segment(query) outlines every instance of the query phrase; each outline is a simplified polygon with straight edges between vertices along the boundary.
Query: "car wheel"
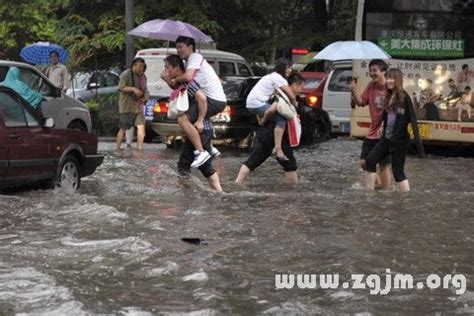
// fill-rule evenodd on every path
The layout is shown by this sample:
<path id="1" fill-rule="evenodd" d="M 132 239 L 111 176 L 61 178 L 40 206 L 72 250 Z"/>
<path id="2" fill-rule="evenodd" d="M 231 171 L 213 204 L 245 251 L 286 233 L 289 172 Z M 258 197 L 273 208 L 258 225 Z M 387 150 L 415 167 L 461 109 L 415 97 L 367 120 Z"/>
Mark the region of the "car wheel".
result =
<path id="1" fill-rule="evenodd" d="M 317 141 L 321 141 L 329 139 L 331 134 L 331 123 L 330 118 L 327 112 L 319 108 L 316 112 L 316 120 L 315 125 L 316 127 L 313 136 L 313 140 Z"/>
<path id="2" fill-rule="evenodd" d="M 79 120 L 74 120 L 68 125 L 68 129 L 74 129 L 82 131 L 87 132 L 87 127 L 84 122 L 83 122 Z"/>
<path id="3" fill-rule="evenodd" d="M 157 135 L 153 133 L 148 133 L 148 131 L 145 135 L 144 140 L 145 143 L 152 143 L 154 138 Z"/>
<path id="4" fill-rule="evenodd" d="M 80 165 L 76 157 L 71 155 L 67 155 L 60 165 L 58 169 L 58 173 L 56 177 L 56 185 L 68 191 L 75 191 L 79 189 L 80 185 Z"/>

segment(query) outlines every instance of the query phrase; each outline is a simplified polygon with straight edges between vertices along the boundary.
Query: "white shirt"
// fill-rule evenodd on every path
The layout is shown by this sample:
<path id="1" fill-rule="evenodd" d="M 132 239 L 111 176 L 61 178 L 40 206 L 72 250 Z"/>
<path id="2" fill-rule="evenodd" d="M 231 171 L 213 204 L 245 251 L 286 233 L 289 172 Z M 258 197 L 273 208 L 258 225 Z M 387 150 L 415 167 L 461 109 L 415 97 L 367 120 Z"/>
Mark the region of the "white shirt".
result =
<path id="1" fill-rule="evenodd" d="M 288 84 L 284 77 L 276 72 L 273 72 L 263 77 L 262 77 L 252 89 L 249 94 L 246 101 L 246 108 L 258 108 L 262 106 L 267 103 L 270 98 L 274 93 L 276 89 Z"/>
<path id="2" fill-rule="evenodd" d="M 55 86 L 60 88 L 62 91 L 66 91 L 68 89 L 68 85 L 69 75 L 66 66 L 62 65 L 64 64 L 59 64 L 49 66 L 46 71 L 46 74 L 51 81 Z"/>
<path id="3" fill-rule="evenodd" d="M 226 102 L 226 98 L 221 82 L 214 69 L 203 57 L 201 54 L 196 53 L 192 53 L 187 60 L 187 64 L 186 69 L 196 69 L 194 80 L 198 83 L 201 89 L 206 96 L 213 99 L 217 101 L 221 101 Z"/>

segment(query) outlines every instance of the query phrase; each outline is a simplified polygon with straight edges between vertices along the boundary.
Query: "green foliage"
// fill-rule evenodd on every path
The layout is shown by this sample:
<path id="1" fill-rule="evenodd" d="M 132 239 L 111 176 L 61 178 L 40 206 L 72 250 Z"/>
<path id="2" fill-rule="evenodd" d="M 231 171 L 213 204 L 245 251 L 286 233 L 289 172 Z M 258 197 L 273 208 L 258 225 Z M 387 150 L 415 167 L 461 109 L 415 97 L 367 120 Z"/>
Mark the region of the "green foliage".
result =
<path id="1" fill-rule="evenodd" d="M 4 49 L 9 57 L 14 57 L 18 56 L 20 49 L 26 45 L 39 41 L 55 41 L 55 32 L 57 24 L 57 20 L 55 14 L 56 5 L 46 0 L 29 1 L 17 0 L 14 4 L 4 1 L 0 2 L 0 48 Z"/>
<path id="2" fill-rule="evenodd" d="M 353 38 L 357 0 L 332 0 L 328 1 L 330 10 L 326 11 L 326 0 L 199 0 L 134 0 L 134 19 L 136 25 L 156 18 L 181 20 L 192 24 L 212 36 L 220 49 L 231 51 L 241 54 L 250 61 L 266 61 L 271 63 L 276 56 L 285 55 L 291 47 L 319 48 L 335 40 Z M 83 69 L 106 68 L 113 66 L 124 66 L 125 46 L 125 0 L 16 0 L 15 5 L 7 4 L 5 0 L 0 0 L 0 47 L 6 50 L 10 58 L 18 59 L 19 50 L 27 44 L 42 40 L 48 40 L 64 46 L 68 51 L 70 56 L 68 66 L 72 72 Z M 135 49 L 166 46 L 168 42 L 139 38 L 135 38 Z"/>
<path id="3" fill-rule="evenodd" d="M 88 108 L 90 112 L 94 112 L 99 110 L 100 106 L 99 99 L 95 98 L 86 102 L 85 104 Z"/>

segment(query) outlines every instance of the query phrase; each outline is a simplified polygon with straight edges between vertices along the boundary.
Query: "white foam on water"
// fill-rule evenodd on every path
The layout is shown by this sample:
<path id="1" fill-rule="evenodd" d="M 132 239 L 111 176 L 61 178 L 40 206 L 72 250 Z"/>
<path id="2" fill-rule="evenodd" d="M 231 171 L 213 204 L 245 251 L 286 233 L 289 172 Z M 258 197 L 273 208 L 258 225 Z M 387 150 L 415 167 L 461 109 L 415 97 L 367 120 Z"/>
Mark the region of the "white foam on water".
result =
<path id="1" fill-rule="evenodd" d="M 81 248 L 85 248 L 89 251 L 102 250 L 107 250 L 112 248 L 116 248 L 121 246 L 135 242 L 137 239 L 137 237 L 129 237 L 122 239 L 97 240 L 79 240 L 69 236 L 60 239 L 62 244 L 68 246 Z"/>
<path id="2" fill-rule="evenodd" d="M 319 307 L 315 305 L 309 306 L 301 302 L 295 301 L 297 302 L 286 302 L 278 306 L 274 306 L 260 313 L 262 314 L 283 315 L 305 315 L 322 314 L 324 311 Z"/>
<path id="3" fill-rule="evenodd" d="M 169 316 L 213 316 L 218 314 L 215 310 L 209 309 L 204 309 L 202 310 L 193 311 L 187 312 L 164 312 L 160 313 L 160 315 Z"/>
<path id="4" fill-rule="evenodd" d="M 51 276 L 38 271 L 33 268 L 13 268 L 2 266 L 0 268 L 0 294 L 1 300 L 6 301 L 13 305 L 17 315 L 91 315 L 83 310 L 83 304 L 75 300 L 69 289 L 63 286 L 56 284 L 56 280 Z"/>
<path id="5" fill-rule="evenodd" d="M 200 271 L 200 272 L 195 273 L 184 276 L 182 279 L 185 282 L 192 281 L 201 282 L 205 282 L 209 280 L 207 273 L 201 270 Z"/>
<path id="6" fill-rule="evenodd" d="M 19 235 L 13 234 L 7 234 L 3 235 L 0 235 L 0 240 L 2 240 L 14 238 L 19 237 Z"/>
<path id="7" fill-rule="evenodd" d="M 118 219 L 124 219 L 129 218 L 127 214 L 119 211 L 115 208 L 111 206 L 105 205 L 101 205 L 96 203 L 88 204 L 78 204 L 78 203 L 63 208 L 55 212 L 58 216 L 68 216 L 70 215 L 74 217 L 84 218 L 88 221 L 98 222 L 109 221 L 114 221 Z"/>
<path id="8" fill-rule="evenodd" d="M 147 229 L 148 228 L 154 230 L 165 231 L 165 229 L 161 227 L 161 222 L 159 221 L 153 221 L 146 224 Z"/>
<path id="9" fill-rule="evenodd" d="M 341 290 L 330 294 L 330 297 L 334 299 L 342 299 L 351 298 L 355 296 L 355 293 L 354 293 L 350 291 Z"/>
<path id="10" fill-rule="evenodd" d="M 150 267 L 143 268 L 138 271 L 140 276 L 151 277 L 159 277 L 165 275 L 175 275 L 178 273 L 179 269 L 180 268 L 178 264 L 172 261 L 166 261 L 165 263 L 158 267 L 148 268 Z"/>
<path id="11" fill-rule="evenodd" d="M 153 314 L 149 312 L 141 310 L 139 307 L 123 307 L 121 311 L 119 311 L 118 315 L 122 316 L 152 316 Z"/>

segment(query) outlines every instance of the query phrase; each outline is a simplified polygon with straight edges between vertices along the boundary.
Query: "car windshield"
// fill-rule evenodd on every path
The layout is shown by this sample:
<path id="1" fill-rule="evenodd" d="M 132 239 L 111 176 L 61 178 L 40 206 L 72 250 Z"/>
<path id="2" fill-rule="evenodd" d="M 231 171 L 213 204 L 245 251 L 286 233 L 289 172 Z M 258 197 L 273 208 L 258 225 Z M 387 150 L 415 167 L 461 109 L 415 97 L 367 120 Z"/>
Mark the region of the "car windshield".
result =
<path id="1" fill-rule="evenodd" d="M 237 100 L 239 97 L 240 91 L 245 79 L 241 78 L 231 78 L 233 79 L 228 79 L 222 82 L 222 87 L 223 85 L 224 92 L 228 100 Z"/>
<path id="2" fill-rule="evenodd" d="M 321 79 L 319 78 L 305 78 L 305 82 L 304 89 L 307 90 L 314 89 L 318 86 L 321 81 Z"/>

